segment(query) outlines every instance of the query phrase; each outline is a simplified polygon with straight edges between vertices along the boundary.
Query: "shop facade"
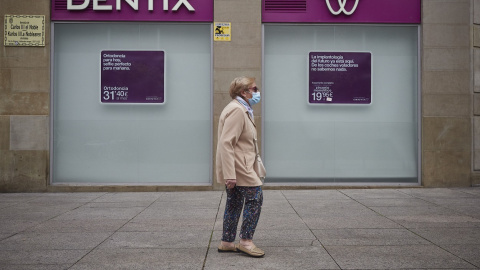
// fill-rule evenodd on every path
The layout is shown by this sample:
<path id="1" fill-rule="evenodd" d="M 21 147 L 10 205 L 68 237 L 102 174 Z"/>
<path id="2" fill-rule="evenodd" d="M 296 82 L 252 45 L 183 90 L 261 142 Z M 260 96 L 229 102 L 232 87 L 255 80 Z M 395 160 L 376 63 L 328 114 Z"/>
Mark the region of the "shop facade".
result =
<path id="1" fill-rule="evenodd" d="M 262 92 L 262 102 L 254 107 L 262 152 L 268 172 L 267 188 L 308 188 L 364 186 L 381 187 L 424 186 L 428 187 L 467 186 L 478 184 L 480 165 L 475 145 L 480 147 L 476 115 L 476 20 L 480 21 L 479 1 L 393 0 L 350 1 L 318 0 L 288 1 L 257 0 L 237 1 L 218 0 L 130 1 L 68 0 L 22 1 L 2 0 L 2 15 L 45 15 L 45 46 L 2 46 L 1 86 L 0 115 L 1 132 L 0 187 L 3 192 L 26 191 L 99 191 L 209 190 L 221 188 L 214 178 L 217 121 L 222 109 L 230 100 L 228 89 L 231 79 L 241 75 L 256 77 Z M 232 31 L 220 38 L 215 28 L 220 24 Z"/>

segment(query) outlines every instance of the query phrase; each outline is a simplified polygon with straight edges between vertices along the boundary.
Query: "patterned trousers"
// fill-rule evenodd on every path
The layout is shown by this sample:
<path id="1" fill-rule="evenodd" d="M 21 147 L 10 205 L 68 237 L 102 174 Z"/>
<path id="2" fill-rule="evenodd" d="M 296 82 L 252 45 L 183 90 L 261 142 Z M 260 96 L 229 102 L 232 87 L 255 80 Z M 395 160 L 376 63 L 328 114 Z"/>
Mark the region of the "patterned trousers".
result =
<path id="1" fill-rule="evenodd" d="M 222 241 L 229 242 L 234 242 L 236 237 L 237 227 L 242 209 L 243 207 L 243 220 L 240 233 L 240 238 L 250 240 L 252 239 L 259 219 L 263 202 L 263 194 L 261 186 L 255 187 L 248 187 L 236 186 L 231 189 L 226 189 L 227 199 L 224 216 Z"/>

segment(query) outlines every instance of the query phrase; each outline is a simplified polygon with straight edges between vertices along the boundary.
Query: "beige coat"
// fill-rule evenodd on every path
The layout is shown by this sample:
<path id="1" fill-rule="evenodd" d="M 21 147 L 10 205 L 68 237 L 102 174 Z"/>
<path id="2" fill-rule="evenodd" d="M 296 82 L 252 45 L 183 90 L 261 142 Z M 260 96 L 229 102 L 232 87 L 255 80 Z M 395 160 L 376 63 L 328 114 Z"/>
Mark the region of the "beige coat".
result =
<path id="1" fill-rule="evenodd" d="M 255 123 L 244 106 L 234 99 L 225 107 L 220 116 L 218 130 L 218 140 L 216 156 L 216 170 L 217 182 L 223 184 L 228 179 L 236 179 L 236 186 L 261 186 L 262 182 L 253 169 L 254 160 L 256 155 L 254 142 L 253 138 L 257 136 Z"/>

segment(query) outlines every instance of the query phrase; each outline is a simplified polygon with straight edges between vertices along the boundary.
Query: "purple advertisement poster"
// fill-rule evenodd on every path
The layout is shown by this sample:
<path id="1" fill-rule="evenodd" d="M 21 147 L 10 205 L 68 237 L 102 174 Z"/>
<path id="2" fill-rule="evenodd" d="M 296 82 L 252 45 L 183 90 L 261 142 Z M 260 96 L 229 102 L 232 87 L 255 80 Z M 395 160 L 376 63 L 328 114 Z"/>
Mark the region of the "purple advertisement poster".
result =
<path id="1" fill-rule="evenodd" d="M 164 51 L 101 51 L 101 89 L 100 98 L 102 103 L 146 103 L 161 104 L 165 103 L 164 75 L 165 71 L 165 56 Z"/>
<path id="2" fill-rule="evenodd" d="M 371 53 L 367 52 L 309 52 L 309 104 L 371 104 Z"/>

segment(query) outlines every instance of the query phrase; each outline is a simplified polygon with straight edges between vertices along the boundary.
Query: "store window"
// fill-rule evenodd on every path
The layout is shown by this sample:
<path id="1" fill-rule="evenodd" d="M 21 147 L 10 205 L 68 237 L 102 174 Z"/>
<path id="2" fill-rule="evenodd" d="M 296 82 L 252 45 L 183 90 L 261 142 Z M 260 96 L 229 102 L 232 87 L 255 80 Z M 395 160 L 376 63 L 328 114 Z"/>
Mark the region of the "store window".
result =
<path id="1" fill-rule="evenodd" d="M 211 96 L 212 60 L 211 49 L 211 23 L 164 23 L 116 22 L 112 23 L 54 23 L 54 31 L 52 120 L 53 125 L 52 140 L 52 183 L 128 184 L 211 184 L 211 178 Z M 101 51 L 164 51 L 164 88 L 165 100 L 160 104 L 124 103 L 112 104 L 101 102 Z M 138 80 L 146 79 L 139 76 Z"/>
<path id="2" fill-rule="evenodd" d="M 312 183 L 363 183 L 367 182 L 398 183 L 419 183 L 418 159 L 419 78 L 418 39 L 419 27 L 415 25 L 306 25 L 264 24 L 264 89 L 263 93 L 264 118 L 264 156 L 270 182 Z M 371 100 L 365 104 L 312 104 L 309 100 L 309 52 L 365 52 L 371 54 Z"/>

